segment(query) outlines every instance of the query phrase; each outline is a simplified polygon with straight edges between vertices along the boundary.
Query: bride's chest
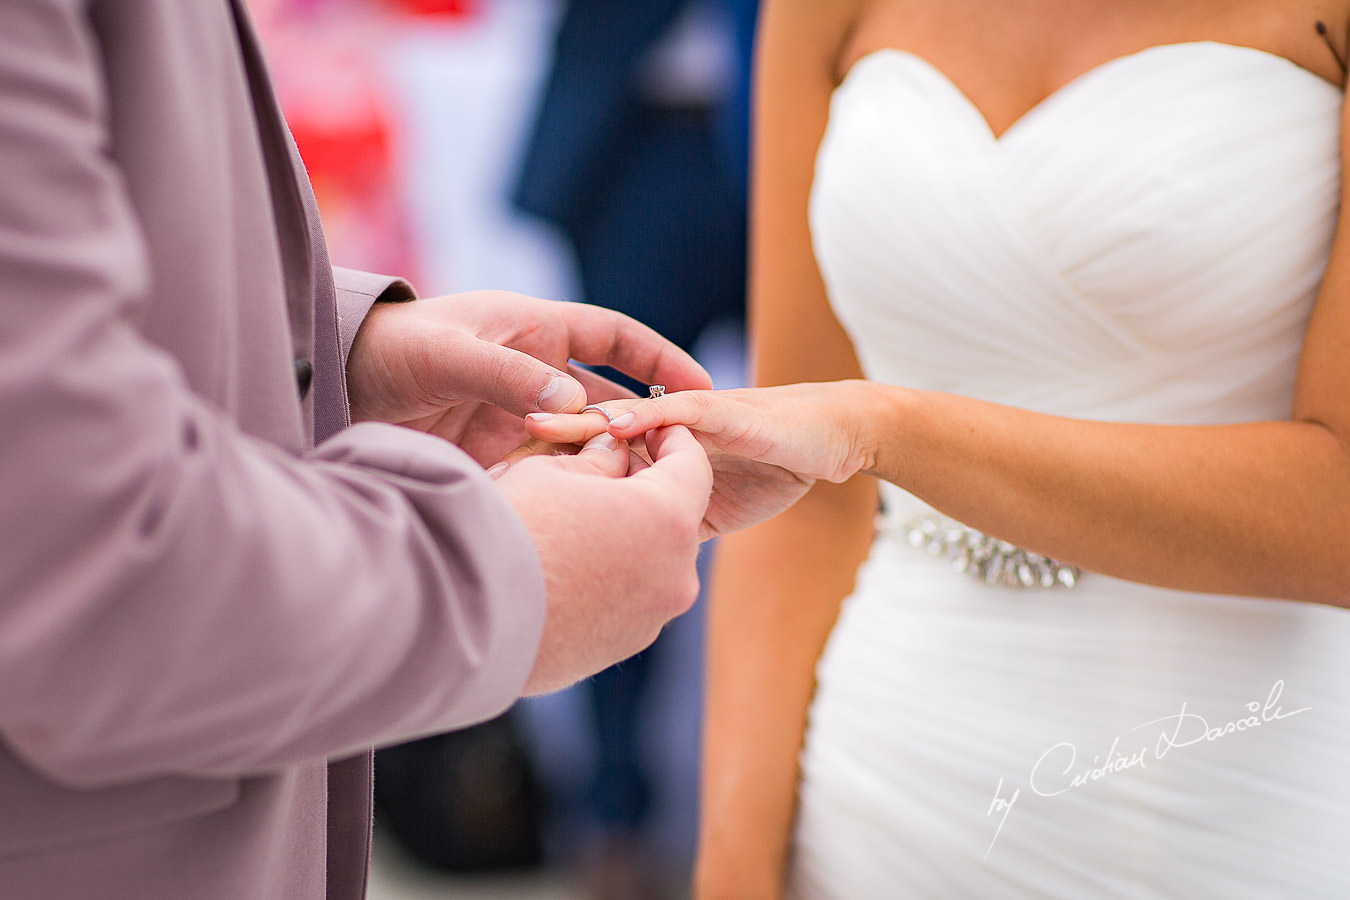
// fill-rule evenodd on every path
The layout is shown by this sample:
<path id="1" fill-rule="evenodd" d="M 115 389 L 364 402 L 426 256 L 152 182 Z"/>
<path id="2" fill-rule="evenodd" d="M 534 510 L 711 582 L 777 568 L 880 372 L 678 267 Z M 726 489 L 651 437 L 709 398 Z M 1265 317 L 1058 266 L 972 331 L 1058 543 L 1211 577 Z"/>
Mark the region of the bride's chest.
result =
<path id="1" fill-rule="evenodd" d="M 1236 334 L 1276 315 L 1302 319 L 1327 258 L 1339 207 L 1341 91 L 1274 54 L 1232 45 L 1202 43 L 1161 46 L 1110 62 L 1057 91 L 996 139 L 980 111 L 939 69 L 913 54 L 884 49 L 861 60 L 835 95 L 819 156 L 812 199 L 812 226 L 818 257 L 836 303 L 902 307 L 916 301 L 973 322 L 989 322 L 991 301 L 1009 286 L 1053 305 L 1059 316 L 1094 318 L 1151 347 Z"/>

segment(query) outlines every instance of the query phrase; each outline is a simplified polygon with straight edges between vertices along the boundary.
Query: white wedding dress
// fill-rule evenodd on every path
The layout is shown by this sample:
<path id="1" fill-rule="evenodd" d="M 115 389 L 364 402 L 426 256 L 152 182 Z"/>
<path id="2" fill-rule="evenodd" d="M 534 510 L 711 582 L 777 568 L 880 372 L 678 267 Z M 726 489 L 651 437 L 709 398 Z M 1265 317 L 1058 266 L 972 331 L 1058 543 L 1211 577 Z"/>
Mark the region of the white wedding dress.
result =
<path id="1" fill-rule="evenodd" d="M 790 884 L 803 898 L 1350 898 L 1350 611 L 1315 605 L 1160 590 L 1085 572 L 1073 589 L 993 587 L 910 545 L 900 524 L 926 507 L 886 484 L 886 522 L 825 650 L 806 741 Z M 1302 336 L 1329 251 L 1339 205 L 1339 89 L 1278 55 L 1221 43 L 1162 45 L 1106 63 L 1057 91 L 996 140 L 978 110 L 939 70 L 911 53 L 885 49 L 862 58 L 835 94 L 817 165 L 810 211 L 816 252 L 834 305 L 870 378 L 1081 418 L 1180 424 L 1287 418 Z"/>

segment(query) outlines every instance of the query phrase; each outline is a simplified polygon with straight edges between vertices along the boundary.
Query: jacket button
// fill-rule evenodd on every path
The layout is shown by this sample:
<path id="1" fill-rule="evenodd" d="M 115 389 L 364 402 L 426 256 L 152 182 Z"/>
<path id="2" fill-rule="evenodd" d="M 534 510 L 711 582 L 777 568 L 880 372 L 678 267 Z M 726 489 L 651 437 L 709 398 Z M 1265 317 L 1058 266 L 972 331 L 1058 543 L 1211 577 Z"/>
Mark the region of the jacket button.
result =
<path id="1" fill-rule="evenodd" d="M 302 402 L 307 396 L 311 386 L 314 371 L 312 362 L 308 359 L 302 357 L 295 360 L 295 370 L 299 395 Z"/>

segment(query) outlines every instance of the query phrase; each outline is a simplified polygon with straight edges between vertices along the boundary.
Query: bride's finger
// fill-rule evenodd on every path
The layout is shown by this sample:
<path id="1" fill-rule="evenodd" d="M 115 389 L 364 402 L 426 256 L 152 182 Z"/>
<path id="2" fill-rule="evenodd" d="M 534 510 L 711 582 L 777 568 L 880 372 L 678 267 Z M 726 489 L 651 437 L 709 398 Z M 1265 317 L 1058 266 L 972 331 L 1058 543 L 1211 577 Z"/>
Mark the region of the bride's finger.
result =
<path id="1" fill-rule="evenodd" d="M 682 424 L 697 432 L 714 436 L 735 430 L 743 424 L 733 411 L 733 403 L 727 398 L 728 392 L 702 391 L 681 391 L 653 399 L 640 400 L 625 412 L 615 416 L 609 424 L 609 433 L 614 437 L 630 438 L 665 425 Z"/>
<path id="2" fill-rule="evenodd" d="M 530 414 L 525 419 L 526 430 L 534 439 L 549 442 L 580 443 L 608 430 L 609 419 L 595 410 L 576 414 Z"/>
<path id="3" fill-rule="evenodd" d="M 606 432 L 611 421 L 626 412 L 636 401 L 615 399 L 597 403 L 578 413 L 569 414 L 531 413 L 525 417 L 526 431 L 537 439 L 555 443 L 583 443 L 598 434 Z"/>

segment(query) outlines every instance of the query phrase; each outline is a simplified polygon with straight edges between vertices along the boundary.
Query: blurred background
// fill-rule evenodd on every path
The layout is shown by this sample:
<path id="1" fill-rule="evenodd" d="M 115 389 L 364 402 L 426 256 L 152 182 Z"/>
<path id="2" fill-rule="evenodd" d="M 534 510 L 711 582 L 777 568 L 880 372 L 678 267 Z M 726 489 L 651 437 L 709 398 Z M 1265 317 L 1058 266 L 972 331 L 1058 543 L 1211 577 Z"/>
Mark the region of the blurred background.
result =
<path id="1" fill-rule="evenodd" d="M 610 306 L 646 322 L 696 354 L 722 388 L 742 383 L 748 83 L 754 0 L 250 0 L 288 120 L 314 183 L 333 259 L 338 264 L 404 276 L 425 296 L 489 287 Z M 376 841 L 370 897 L 374 900 L 429 898 L 559 898 L 661 900 L 686 896 L 696 828 L 703 603 L 669 626 L 650 650 L 565 692 L 520 703 L 500 719 L 463 731 L 382 750 L 376 756 Z"/>

